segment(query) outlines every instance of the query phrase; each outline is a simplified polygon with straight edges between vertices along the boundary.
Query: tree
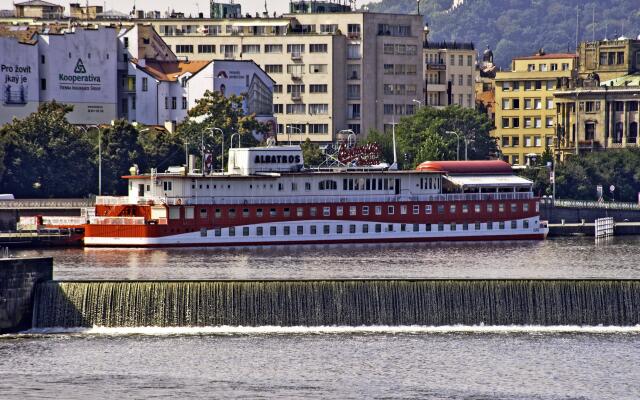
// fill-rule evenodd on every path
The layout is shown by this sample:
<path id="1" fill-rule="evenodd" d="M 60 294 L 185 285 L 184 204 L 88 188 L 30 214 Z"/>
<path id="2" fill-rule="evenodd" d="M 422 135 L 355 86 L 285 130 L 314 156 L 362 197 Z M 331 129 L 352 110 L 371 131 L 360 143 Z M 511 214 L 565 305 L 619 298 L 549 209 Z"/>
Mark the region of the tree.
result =
<path id="1" fill-rule="evenodd" d="M 3 166 L 0 170 L 4 170 L 0 176 L 0 191 L 14 194 L 19 197 L 81 197 L 92 191 L 95 186 L 95 172 L 92 145 L 84 131 L 75 128 L 66 120 L 66 115 L 73 108 L 55 102 L 40 104 L 38 111 L 21 120 L 15 119 L 0 129 L 0 145 L 4 154 Z"/>
<path id="2" fill-rule="evenodd" d="M 224 132 L 225 148 L 227 149 L 232 145 L 230 141 L 233 134 L 238 133 L 243 147 L 250 147 L 256 145 L 258 141 L 255 136 L 264 136 L 269 130 L 268 126 L 257 121 L 254 114 L 245 115 L 243 109 L 243 96 L 233 95 L 226 97 L 219 92 L 206 91 L 203 97 L 197 100 L 196 104 L 188 113 L 190 118 L 179 126 L 178 130 L 180 139 L 196 145 L 200 152 L 202 138 L 207 152 L 212 152 L 217 155 L 216 158 L 221 162 L 222 135 L 215 131 L 210 131 L 214 127 L 219 128 Z M 237 139 L 233 142 L 234 147 L 238 145 Z"/>
<path id="3" fill-rule="evenodd" d="M 326 159 L 322 151 L 316 143 L 312 143 L 308 137 L 301 145 L 303 156 L 304 164 L 308 166 L 318 166 Z"/>
<path id="4" fill-rule="evenodd" d="M 486 115 L 472 109 L 468 109 L 457 106 L 450 106 L 443 109 L 438 109 L 430 107 L 420 107 L 415 115 L 402 118 L 396 129 L 397 145 L 399 157 L 399 161 L 404 168 L 413 168 L 422 161 L 454 159 L 458 158 L 458 143 L 460 147 L 459 158 L 464 160 L 466 138 L 468 159 L 485 159 L 495 156 L 497 148 L 494 138 L 490 137 L 491 122 Z M 455 132 L 460 136 L 459 140 L 456 134 L 449 132 Z"/>
<path id="5" fill-rule="evenodd" d="M 121 176 L 129 174 L 129 170 L 133 165 L 138 163 L 142 158 L 143 151 L 142 147 L 138 142 L 138 130 L 126 120 L 118 120 L 110 127 L 102 131 L 102 194 L 108 194 L 113 195 L 126 193 L 127 189 L 127 183 Z"/>
<path id="6" fill-rule="evenodd" d="M 172 133 L 162 129 L 156 129 L 152 127 L 140 129 L 137 140 L 142 152 L 141 157 L 136 161 L 141 171 L 148 171 L 152 168 L 156 168 L 160 171 L 171 165 L 180 165 L 186 162 L 184 154 L 183 143 L 181 139 L 177 133 Z"/>

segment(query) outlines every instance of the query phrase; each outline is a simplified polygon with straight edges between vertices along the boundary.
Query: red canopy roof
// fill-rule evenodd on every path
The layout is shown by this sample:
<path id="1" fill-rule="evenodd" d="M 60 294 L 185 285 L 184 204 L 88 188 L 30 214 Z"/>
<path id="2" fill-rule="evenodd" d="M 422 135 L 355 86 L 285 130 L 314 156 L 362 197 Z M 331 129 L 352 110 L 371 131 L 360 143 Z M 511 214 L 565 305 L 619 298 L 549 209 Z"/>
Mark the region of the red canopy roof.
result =
<path id="1" fill-rule="evenodd" d="M 475 160 L 473 161 L 427 161 L 420 164 L 416 169 L 418 171 L 443 172 L 454 174 L 513 174 L 512 166 L 508 163 L 500 160 Z"/>

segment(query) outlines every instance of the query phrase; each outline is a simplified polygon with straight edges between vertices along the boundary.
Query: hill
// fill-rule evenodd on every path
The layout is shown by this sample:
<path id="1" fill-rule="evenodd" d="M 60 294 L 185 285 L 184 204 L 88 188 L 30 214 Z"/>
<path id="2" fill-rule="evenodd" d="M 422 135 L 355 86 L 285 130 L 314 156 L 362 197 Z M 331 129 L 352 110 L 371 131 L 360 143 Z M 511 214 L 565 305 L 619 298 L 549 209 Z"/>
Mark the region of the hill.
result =
<path id="1" fill-rule="evenodd" d="M 474 43 L 480 52 L 489 44 L 494 51 L 495 61 L 499 66 L 508 68 L 512 57 L 532 54 L 540 48 L 544 48 L 546 52 L 563 52 L 575 50 L 576 34 L 576 7 L 579 12 L 579 41 L 592 40 L 594 29 L 596 40 L 621 36 L 636 38 L 640 33 L 640 6 L 636 0 L 605 0 L 593 1 L 571 0 L 420 0 L 420 11 L 431 29 L 430 40 L 435 41 L 445 40 L 450 41 L 454 40 Z M 383 0 L 376 3 L 370 3 L 365 6 L 372 12 L 417 13 L 416 0 Z M 591 23 L 595 15 L 595 24 Z"/>

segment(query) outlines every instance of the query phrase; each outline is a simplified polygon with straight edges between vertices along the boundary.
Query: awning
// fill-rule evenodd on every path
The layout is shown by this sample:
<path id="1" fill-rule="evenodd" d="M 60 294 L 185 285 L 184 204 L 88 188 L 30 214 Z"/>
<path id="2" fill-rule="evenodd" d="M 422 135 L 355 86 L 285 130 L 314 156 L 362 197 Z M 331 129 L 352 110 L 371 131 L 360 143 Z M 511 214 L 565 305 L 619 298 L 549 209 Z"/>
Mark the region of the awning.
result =
<path id="1" fill-rule="evenodd" d="M 528 187 L 532 185 L 532 181 L 515 175 L 447 175 L 443 178 L 458 186 L 473 187 Z"/>

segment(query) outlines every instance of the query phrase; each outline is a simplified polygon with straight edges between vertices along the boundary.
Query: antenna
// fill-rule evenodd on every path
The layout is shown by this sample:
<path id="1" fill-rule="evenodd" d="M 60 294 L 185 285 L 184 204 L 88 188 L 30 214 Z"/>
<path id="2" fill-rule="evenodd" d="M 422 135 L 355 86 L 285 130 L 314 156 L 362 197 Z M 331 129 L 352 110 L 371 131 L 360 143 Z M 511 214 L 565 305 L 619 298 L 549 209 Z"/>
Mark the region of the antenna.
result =
<path id="1" fill-rule="evenodd" d="M 578 51 L 579 31 L 579 6 L 576 6 L 576 34 L 575 45 L 576 52 Z"/>

